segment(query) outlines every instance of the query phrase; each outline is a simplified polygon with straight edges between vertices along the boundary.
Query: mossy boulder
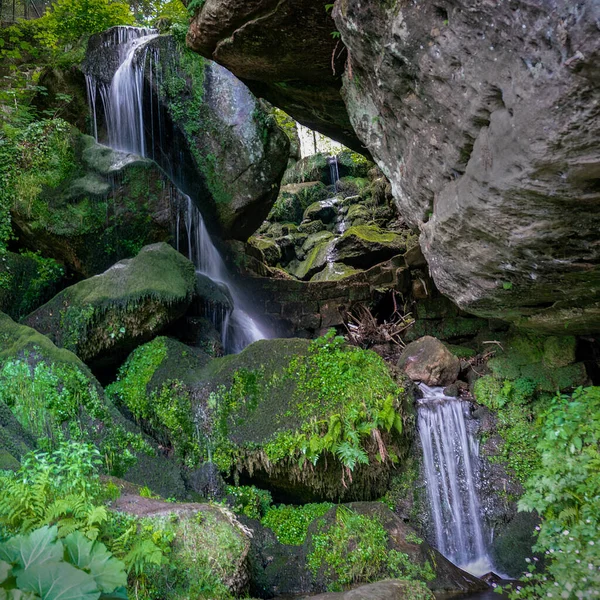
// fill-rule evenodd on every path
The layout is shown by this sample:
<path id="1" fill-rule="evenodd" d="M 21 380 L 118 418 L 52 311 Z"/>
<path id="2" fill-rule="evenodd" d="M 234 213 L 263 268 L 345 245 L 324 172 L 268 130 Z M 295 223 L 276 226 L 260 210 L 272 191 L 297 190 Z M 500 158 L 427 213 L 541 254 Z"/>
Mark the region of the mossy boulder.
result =
<path id="1" fill-rule="evenodd" d="M 390 231 L 386 231 L 371 225 L 351 226 L 335 243 L 335 260 L 359 268 L 367 268 L 373 265 L 386 260 L 398 254 L 402 254 L 417 241 L 408 231 L 401 234 Z"/>
<path id="2" fill-rule="evenodd" d="M 284 185 L 305 183 L 306 182 L 320 182 L 326 185 L 332 184 L 331 180 L 330 169 L 328 163 L 328 155 L 322 153 L 318 153 L 313 155 L 303 158 L 294 164 L 292 168 L 287 170 L 282 181 Z"/>
<path id="3" fill-rule="evenodd" d="M 249 238 L 248 243 L 251 247 L 257 251 L 260 260 L 270 266 L 276 266 L 281 260 L 282 256 L 282 252 L 278 244 L 274 241 L 270 239 L 262 237 L 252 236 L 254 237 Z"/>
<path id="4" fill-rule="evenodd" d="M 0 312 L 0 447 L 17 459 L 43 442 L 45 447 L 52 446 L 66 437 L 96 444 L 104 459 L 104 470 L 133 482 L 148 486 L 154 491 L 172 497 L 184 497 L 186 493 L 179 465 L 156 452 L 157 446 L 140 434 L 140 428 L 126 419 L 107 398 L 99 383 L 84 363 L 72 352 L 54 345 L 50 339 L 29 327 L 18 324 Z"/>
<path id="5" fill-rule="evenodd" d="M 212 597 L 225 598 L 241 596 L 248 588 L 250 575 L 248 557 L 252 532 L 239 523 L 231 512 L 218 506 L 206 504 L 180 504 L 128 494 L 119 498 L 113 505 L 113 510 L 130 515 L 151 528 L 155 536 L 162 540 L 170 540 L 169 560 L 162 566 L 153 571 L 153 575 L 148 585 L 156 596 L 168 600 L 181 600 L 192 597 Z M 199 589 L 210 594 L 205 596 Z"/>
<path id="6" fill-rule="evenodd" d="M 336 218 L 337 212 L 336 203 L 335 199 L 328 199 L 324 200 L 321 200 L 314 203 L 307 207 L 304 213 L 303 218 L 304 221 L 321 221 L 326 224 L 331 223 Z"/>
<path id="7" fill-rule="evenodd" d="M 299 224 L 307 207 L 316 202 L 326 199 L 329 194 L 326 186 L 321 181 L 309 181 L 307 182 L 284 185 L 280 189 L 278 197 L 267 218 L 268 222 L 287 222 Z"/>
<path id="8" fill-rule="evenodd" d="M 170 184 L 154 162 L 135 156 L 113 151 L 71 128 L 61 133 L 60 142 L 56 141 L 51 131 L 48 135 L 49 142 L 57 147 L 51 151 L 55 154 L 47 169 L 39 170 L 34 166 L 21 172 L 22 183 L 16 182 L 15 199 L 11 212 L 12 219 L 20 245 L 63 263 L 70 271 L 81 277 L 89 277 L 101 272 L 119 260 L 133 256 L 146 244 L 170 240 L 172 228 Z"/>
<path id="9" fill-rule="evenodd" d="M 341 341 L 330 336 L 314 342 L 299 339 L 265 340 L 254 343 L 239 354 L 215 359 L 180 376 L 180 385 L 186 388 L 184 402 L 193 404 L 187 420 L 194 439 L 197 431 L 202 432 L 198 450 L 204 461 L 210 457 L 225 474 L 234 474 L 266 485 L 277 494 L 295 500 L 329 498 L 371 499 L 384 492 L 395 462 L 401 459 L 407 448 L 408 433 L 403 433 L 403 419 L 408 413 L 405 392 L 392 379 L 384 362 L 372 352 L 344 346 Z M 158 390 L 159 382 L 151 368 L 143 383 L 143 394 Z M 120 378 L 128 395 L 136 393 L 126 364 Z M 360 431 L 357 438 L 351 431 Z"/>
<path id="10" fill-rule="evenodd" d="M 135 347 L 157 335 L 164 327 L 184 314 L 192 299 L 196 284 L 195 266 L 167 244 L 161 243 L 144 247 L 135 258 L 118 262 L 104 273 L 78 283 L 65 289 L 49 302 L 32 313 L 24 320 L 27 324 L 48 336 L 59 346 L 73 351 L 85 362 L 113 364 Z"/>
<path id="11" fill-rule="evenodd" d="M 6 252 L 0 258 L 0 310 L 15 319 L 19 319 L 47 301 L 58 292 L 64 279 L 64 269 L 55 259 L 47 259 L 37 254 L 27 252 L 20 254 Z"/>
<path id="12" fill-rule="evenodd" d="M 307 562 L 313 578 L 314 591 L 333 590 L 342 590 L 353 584 L 386 578 L 410 579 L 423 582 L 431 592 L 438 594 L 463 594 L 487 589 L 487 584 L 457 567 L 417 535 L 415 531 L 384 504 L 377 502 L 359 502 L 333 508 L 323 517 L 315 520 L 309 528 L 305 545 L 307 553 Z M 348 579 L 352 553 L 359 549 L 370 554 L 373 558 L 362 563 L 362 571 L 353 581 Z M 428 594 L 424 592 L 423 597 L 428 598 Z"/>
<path id="13" fill-rule="evenodd" d="M 336 263 L 329 262 L 322 271 L 320 271 L 313 276 L 310 280 L 312 282 L 316 282 L 339 281 L 357 273 L 362 272 L 342 263 L 334 262 Z"/>
<path id="14" fill-rule="evenodd" d="M 488 367 L 495 378 L 499 380 L 507 379 L 511 380 L 526 379 L 530 381 L 538 391 L 553 393 L 558 390 L 563 390 L 585 384 L 588 379 L 584 363 L 576 362 L 575 351 L 575 338 L 571 336 L 546 336 L 523 332 L 515 331 L 501 337 L 500 346 L 494 348 L 494 357 L 488 361 Z"/>
<path id="15" fill-rule="evenodd" d="M 305 259 L 301 261 L 296 260 L 291 262 L 288 266 L 287 271 L 299 279 L 308 280 L 314 275 L 323 269 L 331 257 L 331 252 L 334 246 L 331 236 L 323 236 L 305 253 Z M 318 232 L 312 235 L 319 235 Z"/>

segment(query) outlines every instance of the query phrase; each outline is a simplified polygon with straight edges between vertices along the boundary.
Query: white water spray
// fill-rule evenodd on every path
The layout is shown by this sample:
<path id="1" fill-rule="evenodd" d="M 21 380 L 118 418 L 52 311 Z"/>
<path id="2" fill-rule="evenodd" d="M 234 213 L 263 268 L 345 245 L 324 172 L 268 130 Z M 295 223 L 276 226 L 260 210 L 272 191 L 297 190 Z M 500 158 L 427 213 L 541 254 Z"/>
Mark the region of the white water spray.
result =
<path id="1" fill-rule="evenodd" d="M 474 575 L 480 576 L 494 569 L 487 549 L 481 517 L 481 509 L 476 488 L 478 461 L 478 443 L 468 430 L 465 420 L 465 411 L 468 405 L 457 398 L 444 396 L 443 388 L 428 387 L 422 384 L 423 397 L 418 404 L 418 429 L 423 452 L 425 480 L 434 528 L 437 549 L 455 564 Z"/>

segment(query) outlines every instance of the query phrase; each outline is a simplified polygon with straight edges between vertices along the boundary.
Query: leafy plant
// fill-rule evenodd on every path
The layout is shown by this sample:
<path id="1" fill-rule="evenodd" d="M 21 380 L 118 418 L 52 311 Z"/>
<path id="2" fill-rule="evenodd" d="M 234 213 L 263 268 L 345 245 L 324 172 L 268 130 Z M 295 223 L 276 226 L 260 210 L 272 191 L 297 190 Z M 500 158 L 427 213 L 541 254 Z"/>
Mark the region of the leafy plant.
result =
<path id="1" fill-rule="evenodd" d="M 101 493 L 101 487 L 97 468 L 102 462 L 98 450 L 90 445 L 71 441 L 60 445 L 58 449 L 51 453 L 44 452 L 30 453 L 23 458 L 21 469 L 17 473 L 5 474 L 0 478 L 1 487 L 0 496 L 0 522 L 7 533 L 27 533 L 44 525 L 56 526 L 58 535 L 63 538 L 75 531 L 80 531 L 92 541 L 98 537 L 100 527 L 107 519 L 106 509 L 102 506 L 98 506 L 98 498 Z"/>
<path id="2" fill-rule="evenodd" d="M 372 581 L 387 577 L 391 577 L 409 580 L 428 581 L 435 578 L 435 574 L 428 561 L 422 566 L 412 562 L 408 555 L 388 548 L 389 537 L 387 532 L 377 517 L 358 514 L 345 506 L 338 506 L 336 514 L 335 522 L 312 537 L 312 547 L 308 557 L 308 566 L 314 576 L 323 576 L 330 590 L 341 590 L 355 583 Z"/>
<path id="3" fill-rule="evenodd" d="M 251 486 L 226 486 L 226 492 L 228 497 L 228 501 L 231 500 L 232 508 L 237 514 L 242 514 L 250 518 L 259 519 L 265 515 L 270 508 L 272 502 L 272 498 L 270 492 Z"/>
<path id="4" fill-rule="evenodd" d="M 536 559 L 530 560 L 530 569 L 525 575 L 527 585 L 512 588 L 511 599 L 522 598 L 536 599 L 558 597 L 568 599 L 584 599 L 596 597 L 600 584 L 600 543 L 598 539 L 600 528 L 600 387 L 577 388 L 572 395 L 556 395 L 542 416 L 543 425 L 538 447 L 541 457 L 541 463 L 526 484 L 526 492 L 519 502 L 519 510 L 536 511 L 543 517 L 533 551 L 545 554 L 545 568 L 543 572 L 536 568 Z"/>
<path id="5" fill-rule="evenodd" d="M 126 600 L 126 575 L 124 564 L 112 556 L 101 542 L 88 540 L 81 532 L 73 532 L 63 540 L 58 540 L 58 528 L 45 526 L 26 535 L 18 535 L 0 543 L 0 588 L 9 591 L 19 590 L 29 599 L 56 600 L 68 598 L 72 600 L 122 599 Z M 17 598 L 20 596 L 14 593 L 8 597 Z"/>
<path id="6" fill-rule="evenodd" d="M 300 545 L 304 543 L 310 524 L 316 519 L 326 514 L 334 505 L 331 503 L 314 503 L 300 506 L 291 506 L 281 505 L 270 508 L 265 514 L 261 521 L 264 526 L 270 528 L 276 535 L 278 540 L 283 544 L 296 545 Z"/>

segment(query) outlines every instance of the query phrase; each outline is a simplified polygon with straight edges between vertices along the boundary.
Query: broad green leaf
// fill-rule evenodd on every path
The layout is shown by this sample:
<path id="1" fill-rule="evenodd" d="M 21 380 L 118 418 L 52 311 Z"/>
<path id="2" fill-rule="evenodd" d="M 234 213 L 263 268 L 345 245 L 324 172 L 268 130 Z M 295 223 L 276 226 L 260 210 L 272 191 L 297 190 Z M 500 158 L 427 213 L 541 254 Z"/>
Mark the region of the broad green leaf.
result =
<path id="1" fill-rule="evenodd" d="M 0 583 L 1 583 L 5 581 L 10 577 L 12 570 L 12 565 L 2 560 L 0 560 Z"/>
<path id="2" fill-rule="evenodd" d="M 11 563 L 17 563 L 21 568 L 26 569 L 32 566 L 62 560 L 64 550 L 61 542 L 57 541 L 57 526 L 51 527 L 45 526 L 27 535 L 19 535 L 9 539 L 8 541 L 0 545 L 0 560 L 5 560 Z"/>
<path id="3" fill-rule="evenodd" d="M 34 593 L 28 592 L 24 592 L 20 590 L 16 589 L 7 590 L 0 588 L 0 600 L 39 600 L 39 596 L 35 595 Z"/>
<path id="4" fill-rule="evenodd" d="M 55 562 L 35 565 L 19 573 L 17 577 L 17 586 L 24 591 L 33 592 L 40 596 L 41 600 L 98 600 L 100 593 L 92 576 L 67 563 Z"/>
<path id="5" fill-rule="evenodd" d="M 120 586 L 126 586 L 127 578 L 124 563 L 117 559 L 106 549 L 105 545 L 99 542 L 93 542 L 86 538 L 81 532 L 77 531 L 66 537 L 64 541 L 71 563 L 81 569 L 88 570 L 101 592 L 111 592 Z"/>

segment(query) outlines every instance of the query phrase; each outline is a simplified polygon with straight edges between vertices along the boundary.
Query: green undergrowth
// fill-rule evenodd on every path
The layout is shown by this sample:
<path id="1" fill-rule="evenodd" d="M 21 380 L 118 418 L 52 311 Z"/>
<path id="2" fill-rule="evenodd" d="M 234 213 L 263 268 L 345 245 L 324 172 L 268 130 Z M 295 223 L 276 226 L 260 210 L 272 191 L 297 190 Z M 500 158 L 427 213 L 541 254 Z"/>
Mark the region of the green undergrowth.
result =
<path id="1" fill-rule="evenodd" d="M 96 443 L 102 452 L 105 470 L 114 475 L 122 475 L 136 463 L 136 452 L 152 453 L 152 449 L 139 435 L 129 431 L 115 419 L 115 412 L 111 411 L 99 387 L 82 369 L 75 365 L 47 362 L 34 350 L 30 353 L 25 352 L 22 358 L 0 361 L 0 402 L 5 403 L 25 430 L 36 439 L 39 447 L 50 449 L 55 448 L 68 439 Z"/>
<path id="2" fill-rule="evenodd" d="M 0 147 L 0 162 L 2 166 L 0 173 L 0 252 L 5 252 L 7 243 L 11 235 L 11 210 L 30 214 L 43 188 L 56 188 L 71 175 L 75 166 L 73 147 L 71 142 L 72 128 L 62 119 L 35 121 L 23 128 L 4 128 Z"/>
<path id="3" fill-rule="evenodd" d="M 534 599 L 558 597 L 570 600 L 596 597 L 600 588 L 600 544 L 597 536 L 600 526 L 600 387 L 577 388 L 571 395 L 558 394 L 549 401 L 542 415 L 539 441 L 537 449 L 542 459 L 525 485 L 525 494 L 519 502 L 519 510 L 536 511 L 542 518 L 533 552 L 546 556 L 544 570 L 538 568 L 537 558 L 527 559 L 530 565 L 524 577 L 528 585 L 512 587 L 511 600 L 519 598 Z"/>
<path id="4" fill-rule="evenodd" d="M 46 258 L 37 253 L 24 251 L 19 254 L 8 252 L 0 256 L 0 309 L 13 318 L 18 319 L 36 308 L 52 297 L 56 292 L 64 275 L 64 269 L 58 262 L 51 258 Z"/>
<path id="5" fill-rule="evenodd" d="M 502 381 L 488 375 L 481 378 L 475 383 L 474 394 L 477 402 L 484 405 L 496 414 L 498 421 L 498 432 L 504 441 L 499 455 L 490 458 L 509 467 L 520 482 L 524 482 L 539 464 L 540 458 L 537 448 L 540 422 L 538 418 L 549 400 L 549 394 L 537 394 L 535 384 L 531 379 L 522 378 L 512 381 L 507 379 Z"/>
<path id="6" fill-rule="evenodd" d="M 392 578 L 421 582 L 425 590 L 425 582 L 435 579 L 435 574 L 431 565 L 428 561 L 421 565 L 414 563 L 407 554 L 389 548 L 389 534 L 377 517 L 359 514 L 342 505 L 336 508 L 335 520 L 327 530 L 325 521 L 317 521 L 317 531 L 312 535 L 310 551 L 307 558 L 309 568 L 313 576 L 321 578 L 330 591 L 340 591 L 354 584 Z"/>

